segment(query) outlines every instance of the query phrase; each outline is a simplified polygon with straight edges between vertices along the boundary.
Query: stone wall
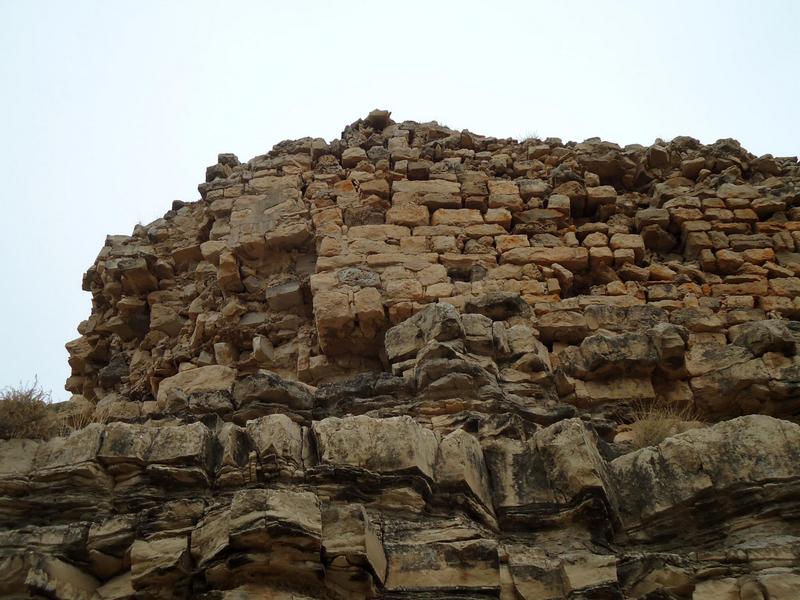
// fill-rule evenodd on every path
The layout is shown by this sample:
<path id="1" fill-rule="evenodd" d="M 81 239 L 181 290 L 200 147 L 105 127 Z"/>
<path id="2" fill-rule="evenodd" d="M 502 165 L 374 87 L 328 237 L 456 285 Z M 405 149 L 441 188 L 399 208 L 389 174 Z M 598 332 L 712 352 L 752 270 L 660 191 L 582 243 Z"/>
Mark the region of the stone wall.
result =
<path id="1" fill-rule="evenodd" d="M 705 147 L 689 137 L 647 147 L 621 147 L 597 140 L 565 144 L 557 140 L 496 140 L 431 124 L 393 123 L 385 111 L 378 111 L 346 128 L 341 139 L 330 143 L 310 138 L 279 143 L 272 152 L 242 165 L 234 155 L 221 155 L 200 186 L 203 201 L 191 204 L 176 203 L 163 219 L 136 228 L 132 236 L 112 236 L 85 277 L 84 288 L 93 292 L 93 315 L 79 327 L 83 336 L 68 344 L 73 372 L 66 388 L 95 402 L 133 398 L 149 415 L 161 380 L 182 370 L 219 363 L 243 373 L 266 368 L 284 377 L 316 385 L 390 368 L 382 346 L 385 331 L 432 303 L 449 303 L 465 314 L 486 295 L 519 296 L 530 308 L 519 323 L 501 316 L 499 327 L 530 326 L 557 365 L 560 353 L 602 329 L 618 334 L 666 323 L 675 325 L 691 357 L 684 369 L 671 369 L 672 393 L 694 400 L 713 413 L 792 413 L 794 404 L 782 408 L 752 388 L 775 378 L 766 372 L 794 367 L 763 362 L 763 352 L 751 356 L 727 347 L 750 322 L 793 318 L 800 312 L 800 193 L 797 163 L 791 159 L 755 158 L 730 139 Z M 714 373 L 747 362 L 746 381 L 737 381 L 720 401 Z M 586 403 L 585 377 L 565 372 L 570 403 Z M 655 393 L 645 384 L 639 395 L 650 397 Z"/>
<path id="2" fill-rule="evenodd" d="M 624 148 L 595 139 L 582 142 L 495 139 L 430 123 L 396 122 L 377 109 L 329 143 L 316 137 L 284 142 L 246 163 L 227 153 L 208 169 L 197 203 L 175 202 L 164 217 L 125 236 L 111 236 L 84 277 L 84 289 L 92 292 L 92 312 L 69 349 L 71 406 L 92 413 L 95 423 L 50 441 L 0 440 L 0 596 L 71 598 L 617 598 L 772 599 L 800 597 L 800 357 L 800 168 L 795 158 L 753 157 L 731 139 L 706 146 L 690 138 Z M 640 449 L 631 440 L 641 415 L 671 407 L 686 409 L 660 440 Z"/>

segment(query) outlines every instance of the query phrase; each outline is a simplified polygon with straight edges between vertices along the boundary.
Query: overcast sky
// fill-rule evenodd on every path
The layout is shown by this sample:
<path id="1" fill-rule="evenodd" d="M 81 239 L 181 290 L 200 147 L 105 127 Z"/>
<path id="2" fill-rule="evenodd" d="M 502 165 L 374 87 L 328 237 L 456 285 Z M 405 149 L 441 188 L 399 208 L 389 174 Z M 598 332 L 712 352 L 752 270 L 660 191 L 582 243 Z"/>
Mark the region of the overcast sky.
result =
<path id="1" fill-rule="evenodd" d="M 77 336 L 76 325 L 90 314 L 90 294 L 81 291 L 81 276 L 102 247 L 106 234 L 130 234 L 136 222 L 149 223 L 169 209 L 172 199 L 198 200 L 196 187 L 219 152 L 233 152 L 244 160 L 268 150 L 280 140 L 310 135 L 334 139 L 344 126 L 377 107 L 391 109 L 396 120 L 436 120 L 451 127 L 500 137 L 555 136 L 567 141 L 597 136 L 626 145 L 687 134 L 706 142 L 733 136 L 754 154 L 800 155 L 800 34 L 800 1 L 735 2 L 727 1 L 447 2 L 375 2 L 89 1 L 0 0 L 0 163 L 5 175 L 0 198 L 2 209 L 0 323 L 0 387 L 37 377 L 57 401 L 68 397 L 62 386 L 69 373 L 64 343 Z"/>

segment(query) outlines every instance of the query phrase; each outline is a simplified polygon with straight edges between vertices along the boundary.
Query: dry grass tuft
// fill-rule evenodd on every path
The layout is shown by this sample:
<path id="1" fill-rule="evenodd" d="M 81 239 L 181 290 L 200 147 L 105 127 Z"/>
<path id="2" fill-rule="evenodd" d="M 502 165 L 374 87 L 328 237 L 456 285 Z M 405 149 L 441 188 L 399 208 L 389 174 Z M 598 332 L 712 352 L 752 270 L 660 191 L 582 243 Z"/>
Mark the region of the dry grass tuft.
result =
<path id="1" fill-rule="evenodd" d="M 693 404 L 662 401 L 656 401 L 636 406 L 632 412 L 633 420 L 630 424 L 630 429 L 633 434 L 633 444 L 637 449 L 660 444 L 666 438 L 697 427 L 702 421 L 702 417 Z"/>
<path id="2" fill-rule="evenodd" d="M 538 132 L 535 130 L 530 130 L 520 137 L 520 142 L 541 141 Z"/>
<path id="3" fill-rule="evenodd" d="M 66 436 L 73 432 L 84 428 L 92 423 L 107 423 L 110 415 L 108 409 L 102 409 L 90 404 L 83 407 L 79 410 L 66 411 L 58 416 L 56 420 L 56 426 L 59 436 Z"/>
<path id="4" fill-rule="evenodd" d="M 15 387 L 8 386 L 0 392 L 0 439 L 14 438 L 47 439 L 55 435 L 56 431 L 49 407 L 50 399 L 50 393 L 42 389 L 35 377 L 33 383 L 21 383 Z"/>
<path id="5" fill-rule="evenodd" d="M 101 409 L 81 398 L 79 403 L 74 400 L 51 405 L 50 393 L 42 389 L 36 378 L 33 383 L 20 384 L 14 388 L 10 386 L 0 391 L 0 439 L 18 438 L 47 440 L 56 436 L 66 436 L 95 422 L 102 423 L 108 422 L 110 416 L 108 410 Z"/>

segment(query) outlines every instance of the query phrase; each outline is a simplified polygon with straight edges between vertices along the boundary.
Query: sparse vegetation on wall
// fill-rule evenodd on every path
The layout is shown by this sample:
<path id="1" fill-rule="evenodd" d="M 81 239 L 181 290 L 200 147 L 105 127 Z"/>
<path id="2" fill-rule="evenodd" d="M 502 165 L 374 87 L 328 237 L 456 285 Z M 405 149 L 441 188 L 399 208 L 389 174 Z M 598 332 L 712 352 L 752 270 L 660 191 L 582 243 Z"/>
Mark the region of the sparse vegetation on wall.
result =
<path id="1" fill-rule="evenodd" d="M 668 437 L 681 433 L 700 425 L 702 419 L 693 404 L 662 401 L 643 404 L 636 407 L 633 412 L 633 420 L 629 426 L 633 434 L 632 442 L 636 448 L 641 448 L 658 445 Z"/>
<path id="2" fill-rule="evenodd" d="M 17 386 L 11 386 L 4 388 L 0 394 L 0 438 L 22 438 L 45 439 L 53 436 L 56 428 L 51 412 L 48 407 L 50 400 L 50 393 L 41 388 L 36 378 L 32 383 L 21 383 Z"/>

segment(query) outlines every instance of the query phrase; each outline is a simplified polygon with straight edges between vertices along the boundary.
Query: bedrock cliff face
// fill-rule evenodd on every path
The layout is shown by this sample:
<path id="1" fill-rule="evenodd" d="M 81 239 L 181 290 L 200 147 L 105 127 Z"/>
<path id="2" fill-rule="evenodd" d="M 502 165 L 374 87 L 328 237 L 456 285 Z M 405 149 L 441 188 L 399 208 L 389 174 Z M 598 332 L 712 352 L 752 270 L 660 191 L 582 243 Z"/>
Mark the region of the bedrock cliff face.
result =
<path id="1" fill-rule="evenodd" d="M 594 138 L 581 143 L 490 138 L 429 123 L 394 122 L 387 111 L 374 111 L 329 143 L 317 137 L 285 142 L 246 163 L 227 153 L 208 169 L 197 203 L 175 202 L 164 217 L 125 236 L 110 236 L 82 283 L 92 294 L 92 313 L 69 345 L 71 406 L 93 412 L 95 422 L 58 439 L 0 441 L 0 596 L 77 599 L 172 598 L 409 598 L 774 600 L 800 598 L 800 321 L 800 169 L 795 158 L 753 157 L 731 139 L 706 146 L 690 138 L 623 148 Z M 650 407 L 687 406 L 699 421 L 681 424 L 656 445 L 637 447 L 630 426 Z"/>

